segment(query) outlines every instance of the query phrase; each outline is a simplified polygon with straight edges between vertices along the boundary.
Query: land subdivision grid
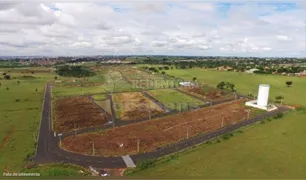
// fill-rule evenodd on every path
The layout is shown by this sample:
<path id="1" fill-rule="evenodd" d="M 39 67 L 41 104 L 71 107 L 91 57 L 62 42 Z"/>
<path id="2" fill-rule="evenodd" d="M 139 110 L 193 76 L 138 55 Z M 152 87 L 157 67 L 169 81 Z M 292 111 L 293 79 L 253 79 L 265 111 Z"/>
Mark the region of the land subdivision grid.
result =
<path id="1" fill-rule="evenodd" d="M 59 146 L 60 139 L 64 137 L 58 136 L 54 137 L 54 133 L 50 128 L 50 114 L 48 114 L 48 110 L 50 110 L 51 106 L 51 94 L 50 90 L 51 88 L 48 84 L 46 87 L 45 100 L 43 106 L 42 117 L 40 129 L 36 156 L 32 159 L 37 163 L 42 163 L 40 164 L 55 162 L 62 162 L 76 164 L 86 167 L 91 166 L 99 168 L 122 168 L 126 167 L 125 163 L 121 157 L 103 157 L 87 156 L 73 153 L 62 150 Z M 288 110 L 286 107 L 280 106 L 277 110 L 270 112 L 265 113 L 248 120 L 243 121 L 223 128 L 207 134 L 203 134 L 192 138 L 181 141 L 175 144 L 170 145 L 151 152 L 141 154 L 131 155 L 131 157 L 136 163 L 142 160 L 162 157 L 162 156 L 177 152 L 189 147 L 202 143 L 210 139 L 235 130 L 247 125 L 251 124 L 266 118 Z"/>

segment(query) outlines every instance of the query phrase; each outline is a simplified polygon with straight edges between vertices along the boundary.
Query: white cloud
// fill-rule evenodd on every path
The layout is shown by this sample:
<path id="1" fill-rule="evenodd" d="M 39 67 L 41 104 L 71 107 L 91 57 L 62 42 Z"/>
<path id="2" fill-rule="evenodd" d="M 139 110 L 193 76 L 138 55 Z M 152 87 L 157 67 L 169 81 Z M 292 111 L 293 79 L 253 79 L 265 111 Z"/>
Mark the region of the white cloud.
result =
<path id="1" fill-rule="evenodd" d="M 259 4 L 254 2 L 245 4 L 228 4 L 204 2 L 175 2 L 171 1 L 165 2 L 157 1 L 153 3 L 140 1 L 128 2 L 94 2 L 88 3 L 8 3 L 0 2 L 0 55 L 64 55 L 127 54 L 159 54 L 198 55 L 220 55 L 293 56 L 306 56 L 305 37 L 305 3 L 300 3 L 283 6 L 279 4 Z"/>

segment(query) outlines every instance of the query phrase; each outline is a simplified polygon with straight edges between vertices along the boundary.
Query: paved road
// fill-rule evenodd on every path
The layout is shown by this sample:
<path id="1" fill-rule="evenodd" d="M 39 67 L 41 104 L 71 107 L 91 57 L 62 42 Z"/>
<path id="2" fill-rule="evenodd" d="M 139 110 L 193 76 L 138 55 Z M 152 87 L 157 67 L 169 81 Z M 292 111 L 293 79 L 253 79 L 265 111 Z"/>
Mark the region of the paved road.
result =
<path id="1" fill-rule="evenodd" d="M 73 153 L 62 150 L 59 146 L 60 142 L 60 139 L 65 137 L 69 135 L 68 134 L 59 137 L 57 134 L 55 137 L 51 127 L 51 85 L 46 85 L 41 122 L 38 143 L 37 150 L 36 154 L 33 159 L 37 163 L 41 163 L 41 164 L 53 162 L 63 162 L 77 164 L 85 167 L 92 166 L 98 168 L 122 168 L 126 167 L 126 165 L 121 157 L 107 157 L 87 156 Z M 156 158 L 179 151 L 186 148 L 203 142 L 210 139 L 252 123 L 273 115 L 277 114 L 279 112 L 283 112 L 288 109 L 284 107 L 280 107 L 278 110 L 271 112 L 266 113 L 259 116 L 255 118 L 243 121 L 216 131 L 206 134 L 197 136 L 186 140 L 181 141 L 175 144 L 160 148 L 152 152 L 144 153 L 143 154 L 131 155 L 132 160 L 137 163 L 138 161 L 150 158 Z M 95 130 L 95 128 L 83 130 L 83 132 L 88 132 L 91 130 Z M 108 127 L 104 126 L 104 128 L 110 128 L 111 126 Z"/>

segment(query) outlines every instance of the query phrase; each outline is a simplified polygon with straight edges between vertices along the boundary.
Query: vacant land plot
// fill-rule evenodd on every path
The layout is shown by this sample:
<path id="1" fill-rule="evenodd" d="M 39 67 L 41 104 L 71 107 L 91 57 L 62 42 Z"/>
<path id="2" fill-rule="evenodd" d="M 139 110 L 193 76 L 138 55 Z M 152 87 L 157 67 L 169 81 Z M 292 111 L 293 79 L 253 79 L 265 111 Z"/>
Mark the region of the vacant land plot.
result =
<path id="1" fill-rule="evenodd" d="M 94 100 L 96 104 L 97 104 L 102 108 L 108 112 L 110 114 L 112 114 L 111 108 L 110 99 L 107 99 L 103 100 Z"/>
<path id="2" fill-rule="evenodd" d="M 189 137 L 219 129 L 222 125 L 224 126 L 232 124 L 245 119 L 247 115 L 246 108 L 243 104 L 244 100 L 239 100 L 233 102 L 196 110 L 161 118 L 154 120 L 111 129 L 102 133 L 97 133 L 85 134 L 77 136 L 72 136 L 63 140 L 63 148 L 67 150 L 83 154 L 91 154 L 92 150 L 92 145 L 90 142 L 94 142 L 96 150 L 95 155 L 114 156 L 130 154 L 135 154 L 137 151 L 137 141 L 140 140 L 140 152 L 147 152 L 170 143 L 174 143 L 186 138 L 186 132 L 188 131 Z"/>
<path id="3" fill-rule="evenodd" d="M 182 177 L 193 176 L 207 178 L 230 179 L 280 179 L 284 178 L 293 179 L 304 179 L 306 176 L 305 165 L 306 153 L 306 146 L 305 142 L 306 128 L 305 114 L 293 113 L 286 114 L 284 118 L 279 120 L 275 120 L 264 124 L 260 124 L 250 127 L 242 133 L 233 135 L 234 137 L 226 141 L 219 143 L 201 146 L 193 150 L 186 152 L 170 161 L 166 161 L 157 164 L 153 167 L 137 172 L 133 175 L 141 177 Z"/>
<path id="4" fill-rule="evenodd" d="M 204 102 L 187 95 L 184 94 L 178 91 L 171 89 L 160 89 L 162 90 L 157 90 L 147 91 L 148 93 L 162 103 L 167 107 L 177 110 L 183 110 L 188 108 L 188 106 L 191 107 L 196 107 L 204 104 Z"/>
<path id="5" fill-rule="evenodd" d="M 60 132 L 65 132 L 70 131 L 75 129 L 79 129 L 89 127 L 100 125 L 102 125 L 107 122 L 107 116 L 99 110 L 96 106 L 92 104 L 91 100 L 87 97 L 75 97 L 71 98 L 61 98 L 56 100 L 55 107 L 55 118 L 54 127 L 55 131 Z"/>
<path id="6" fill-rule="evenodd" d="M 222 91 L 217 89 L 205 86 L 194 86 L 190 87 L 184 87 L 178 88 L 181 90 L 189 94 L 193 95 L 202 99 L 208 100 L 211 101 L 216 101 L 220 100 L 229 99 L 234 97 L 234 94 L 229 92 Z"/>
<path id="7" fill-rule="evenodd" d="M 122 120 L 136 120 L 140 119 L 147 118 L 151 115 L 152 116 L 157 114 L 161 114 L 165 111 L 151 100 L 146 97 L 140 92 L 133 92 L 131 93 L 124 93 L 114 94 L 113 97 L 115 104 L 116 115 Z"/>

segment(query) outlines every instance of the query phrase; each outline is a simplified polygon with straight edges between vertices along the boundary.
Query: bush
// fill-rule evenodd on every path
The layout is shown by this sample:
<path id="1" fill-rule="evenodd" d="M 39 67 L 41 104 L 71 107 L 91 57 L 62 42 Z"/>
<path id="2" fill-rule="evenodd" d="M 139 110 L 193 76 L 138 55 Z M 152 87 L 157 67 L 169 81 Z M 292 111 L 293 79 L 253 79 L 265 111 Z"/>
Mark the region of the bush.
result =
<path id="1" fill-rule="evenodd" d="M 279 113 L 277 114 L 272 118 L 276 119 L 279 119 L 283 117 L 283 113 Z"/>
<path id="2" fill-rule="evenodd" d="M 262 119 L 260 123 L 262 124 L 265 124 L 265 121 L 263 120 Z"/>
<path id="3" fill-rule="evenodd" d="M 20 99 L 15 99 L 16 102 L 20 102 Z"/>
<path id="4" fill-rule="evenodd" d="M 150 167 L 154 165 L 153 164 L 157 161 L 154 159 L 146 159 L 148 160 L 144 160 L 139 163 L 139 169 L 141 169 L 142 170 Z"/>
<path id="5" fill-rule="evenodd" d="M 233 134 L 231 133 L 227 134 L 225 134 L 221 137 L 225 140 L 227 140 L 233 136 Z"/>
<path id="6" fill-rule="evenodd" d="M 222 141 L 219 139 L 218 138 L 216 142 L 219 143 Z"/>

